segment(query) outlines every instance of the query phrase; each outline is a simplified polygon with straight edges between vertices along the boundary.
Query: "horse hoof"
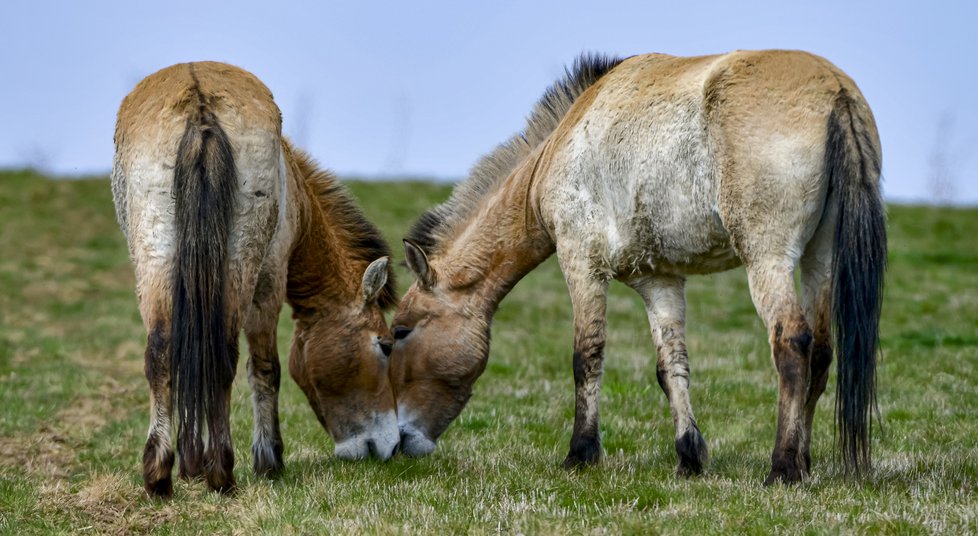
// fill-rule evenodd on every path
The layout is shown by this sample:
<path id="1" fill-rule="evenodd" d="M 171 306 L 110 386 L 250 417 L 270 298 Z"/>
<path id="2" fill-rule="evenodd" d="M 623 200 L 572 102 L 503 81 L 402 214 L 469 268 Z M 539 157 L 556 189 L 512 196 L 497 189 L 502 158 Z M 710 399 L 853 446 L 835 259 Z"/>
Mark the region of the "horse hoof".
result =
<path id="1" fill-rule="evenodd" d="M 600 460 L 601 456 L 601 448 L 599 440 L 587 441 L 572 442 L 570 451 L 562 464 L 564 469 L 578 469 L 597 464 Z"/>
<path id="2" fill-rule="evenodd" d="M 562 463 L 562 467 L 567 470 L 580 470 L 597 464 L 600 458 L 584 459 L 574 456 L 568 455 Z"/>
<path id="3" fill-rule="evenodd" d="M 171 498 L 173 493 L 172 478 L 170 477 L 165 477 L 154 482 L 146 481 L 144 483 L 144 487 L 148 498 L 164 500 Z"/>
<path id="4" fill-rule="evenodd" d="M 172 472 L 175 456 L 172 450 L 160 446 L 158 442 L 149 440 L 144 448 L 143 465 L 143 477 L 145 491 L 150 498 L 156 498 L 165 499 L 171 497 L 173 492 L 172 481 Z"/>
<path id="5" fill-rule="evenodd" d="M 802 482 L 807 475 L 805 457 L 793 450 L 780 450 L 776 449 L 772 456 L 772 467 L 770 473 L 764 481 L 764 486 L 769 486 L 777 482 L 789 485 Z"/>
<path id="6" fill-rule="evenodd" d="M 255 475 L 269 479 L 276 479 L 284 472 L 284 464 L 281 460 L 271 461 L 272 462 L 255 460 L 253 467 L 253 471 Z"/>
<path id="7" fill-rule="evenodd" d="M 764 486 L 767 487 L 779 482 L 785 485 L 793 485 L 801 483 L 804 478 L 804 474 L 798 467 L 774 467 L 764 481 Z"/>
<path id="8" fill-rule="evenodd" d="M 283 446 L 281 441 L 270 441 L 262 443 L 257 443 L 252 446 L 253 460 L 253 471 L 255 475 L 271 479 L 278 477 L 284 469 L 283 454 Z"/>
<path id="9" fill-rule="evenodd" d="M 679 458 L 679 464 L 677 470 L 677 475 L 686 478 L 702 474 L 703 468 L 708 461 L 708 451 L 706 443 L 697 427 L 694 425 L 681 436 L 675 440 L 675 445 Z"/>

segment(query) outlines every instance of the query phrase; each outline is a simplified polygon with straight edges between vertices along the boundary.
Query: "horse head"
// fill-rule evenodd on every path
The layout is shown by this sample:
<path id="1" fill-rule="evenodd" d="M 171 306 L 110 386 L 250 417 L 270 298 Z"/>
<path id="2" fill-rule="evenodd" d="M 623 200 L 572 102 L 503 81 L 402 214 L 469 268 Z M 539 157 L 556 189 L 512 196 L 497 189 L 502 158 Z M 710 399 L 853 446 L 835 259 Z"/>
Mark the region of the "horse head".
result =
<path id="1" fill-rule="evenodd" d="M 422 248 L 405 240 L 407 264 L 418 278 L 404 296 L 393 319 L 394 348 L 391 358 L 391 379 L 398 406 L 398 421 L 402 452 L 410 456 L 423 456 L 432 452 L 438 438 L 463 409 L 471 395 L 473 384 L 485 369 L 489 353 L 491 311 L 486 310 L 480 289 L 483 285 L 450 277 L 438 277 Z"/>
<path id="2" fill-rule="evenodd" d="M 360 459 L 372 456 L 386 460 L 394 453 L 399 441 L 395 405 L 388 374 L 388 359 L 391 352 L 392 339 L 384 317 L 384 308 L 379 299 L 388 278 L 388 257 L 371 262 L 363 274 L 359 298 L 346 305 L 318 310 L 315 314 L 297 313 L 297 326 L 290 357 L 290 373 L 306 394 L 320 422 L 335 441 L 335 454 L 342 459 Z"/>

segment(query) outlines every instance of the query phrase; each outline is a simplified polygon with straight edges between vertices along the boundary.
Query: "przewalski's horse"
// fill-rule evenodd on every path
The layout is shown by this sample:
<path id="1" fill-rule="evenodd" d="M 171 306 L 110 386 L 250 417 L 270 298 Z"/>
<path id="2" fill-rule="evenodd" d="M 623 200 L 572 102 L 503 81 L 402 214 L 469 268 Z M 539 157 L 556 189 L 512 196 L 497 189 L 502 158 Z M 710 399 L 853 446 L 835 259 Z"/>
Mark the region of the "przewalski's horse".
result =
<path id="1" fill-rule="evenodd" d="M 278 420 L 279 361 L 275 332 L 283 300 L 292 305 L 296 326 L 288 369 L 309 399 L 317 417 L 336 442 L 336 454 L 342 458 L 390 457 L 399 440 L 386 360 L 391 340 L 382 312 L 397 301 L 388 265 L 389 247 L 334 177 L 316 168 L 307 155 L 294 149 L 282 136 L 280 112 L 267 88 L 252 74 L 227 64 L 203 62 L 170 66 L 142 80 L 122 103 L 116 128 L 113 191 L 118 219 L 127 239 L 135 269 L 140 311 L 149 335 L 144 361 L 151 392 L 150 426 L 143 459 L 145 489 L 152 495 L 167 496 L 172 493 L 171 415 L 175 396 L 181 477 L 204 476 L 213 490 L 233 490 L 233 454 L 229 425 L 230 392 L 237 362 L 239 332 L 244 327 L 250 351 L 248 369 L 254 414 L 253 467 L 256 474 L 275 475 L 283 468 L 283 447 Z"/>
<path id="2" fill-rule="evenodd" d="M 799 482 L 809 471 L 812 422 L 816 403 L 825 388 L 834 345 L 838 350 L 837 420 L 846 469 L 865 470 L 870 462 L 870 412 L 875 400 L 875 362 L 886 250 L 884 210 L 879 189 L 880 147 L 872 113 L 852 80 L 826 60 L 801 51 L 736 52 L 709 57 L 638 56 L 623 60 L 583 57 L 537 103 L 524 130 L 481 160 L 448 201 L 423 215 L 405 240 L 406 258 L 417 279 L 400 303 L 392 325 L 395 343 L 391 367 L 404 453 L 424 456 L 466 403 L 488 357 L 491 319 L 500 301 L 523 276 L 556 251 L 571 296 L 575 330 L 573 365 L 577 409 L 566 467 L 595 463 L 601 455 L 598 404 L 606 331 L 606 298 L 609 281 L 616 278 L 637 291 L 644 299 L 658 352 L 657 377 L 672 409 L 680 474 L 700 473 L 708 454 L 690 405 L 685 329 L 684 278 L 746 265 L 753 302 L 767 329 L 779 380 L 778 426 L 768 482 Z M 794 270 L 801 265 L 802 298 L 795 296 Z"/>

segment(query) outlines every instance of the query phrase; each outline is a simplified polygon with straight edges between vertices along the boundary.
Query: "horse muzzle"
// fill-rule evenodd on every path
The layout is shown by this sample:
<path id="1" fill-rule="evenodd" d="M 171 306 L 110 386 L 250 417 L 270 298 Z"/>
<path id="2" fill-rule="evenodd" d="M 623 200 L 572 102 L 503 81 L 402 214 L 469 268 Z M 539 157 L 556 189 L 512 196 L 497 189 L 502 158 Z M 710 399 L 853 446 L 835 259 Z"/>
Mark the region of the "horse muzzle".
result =
<path id="1" fill-rule="evenodd" d="M 436 445 L 435 441 L 431 440 L 422 432 L 410 424 L 406 424 L 400 426 L 400 451 L 410 457 L 422 457 L 431 454 L 435 449 Z"/>
<path id="2" fill-rule="evenodd" d="M 334 453 L 338 458 L 348 460 L 358 460 L 372 457 L 382 460 L 387 460 L 393 456 L 397 449 L 400 437 L 398 432 L 396 415 L 392 411 L 387 413 L 374 415 L 373 424 L 362 432 L 341 441 L 336 442 Z"/>

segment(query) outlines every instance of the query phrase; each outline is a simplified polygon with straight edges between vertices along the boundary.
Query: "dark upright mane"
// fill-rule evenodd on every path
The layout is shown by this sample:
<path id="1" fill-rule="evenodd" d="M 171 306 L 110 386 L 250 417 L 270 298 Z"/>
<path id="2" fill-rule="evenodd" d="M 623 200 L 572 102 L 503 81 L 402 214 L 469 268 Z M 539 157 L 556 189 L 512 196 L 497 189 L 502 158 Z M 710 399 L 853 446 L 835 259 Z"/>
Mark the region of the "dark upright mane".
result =
<path id="1" fill-rule="evenodd" d="M 319 168 L 308 154 L 301 150 L 293 147 L 295 158 L 308 184 L 312 186 L 319 206 L 335 229 L 341 231 L 338 235 L 354 260 L 362 261 L 368 264 L 384 256 L 391 257 L 390 247 L 377 227 L 366 218 L 358 205 L 346 188 L 331 172 Z M 397 304 L 396 282 L 393 271 L 389 269 L 387 282 L 377 298 L 381 309 L 387 310 Z"/>
<path id="2" fill-rule="evenodd" d="M 458 184 L 447 201 L 425 212 L 416 222 L 408 233 L 407 238 L 420 246 L 430 254 L 435 251 L 448 233 L 458 224 L 467 220 L 485 196 L 496 189 L 525 158 L 552 133 L 578 97 L 605 74 L 621 63 L 624 59 L 594 54 L 581 54 L 570 69 L 565 68 L 565 75 L 547 89 L 531 111 L 524 129 L 498 146 L 490 153 L 480 159 L 470 172 L 468 179 Z"/>

